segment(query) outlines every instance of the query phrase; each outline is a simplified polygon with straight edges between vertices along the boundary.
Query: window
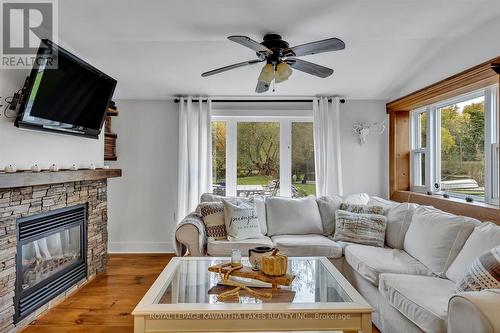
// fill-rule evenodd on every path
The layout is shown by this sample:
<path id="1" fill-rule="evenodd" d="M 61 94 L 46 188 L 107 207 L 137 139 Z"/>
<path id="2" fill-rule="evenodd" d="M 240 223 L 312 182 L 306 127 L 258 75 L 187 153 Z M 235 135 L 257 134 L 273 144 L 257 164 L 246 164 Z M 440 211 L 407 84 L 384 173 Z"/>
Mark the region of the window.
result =
<path id="1" fill-rule="evenodd" d="M 491 87 L 419 109 L 412 112 L 412 154 L 411 163 L 413 191 L 441 193 L 456 197 L 468 197 L 489 203 L 498 203 L 498 147 L 498 108 L 497 104 L 498 88 Z"/>
<path id="2" fill-rule="evenodd" d="M 316 195 L 315 174 L 314 145 L 313 132 L 313 124 L 310 122 L 292 122 L 292 149 L 291 153 L 292 165 L 292 196 L 301 196 Z"/>
<path id="3" fill-rule="evenodd" d="M 248 196 L 252 194 L 261 194 L 267 189 L 272 195 L 276 195 L 279 188 L 280 160 L 280 122 L 237 122 L 237 196 Z"/>
<path id="4" fill-rule="evenodd" d="M 313 133 L 312 111 L 308 102 L 308 109 L 294 110 L 281 110 L 277 112 L 270 110 L 260 110 L 254 111 L 246 108 L 244 113 L 225 109 L 214 112 L 212 126 L 212 142 L 213 192 L 220 195 L 237 196 L 249 196 L 255 194 L 270 196 L 286 196 L 301 197 L 316 193 Z"/>

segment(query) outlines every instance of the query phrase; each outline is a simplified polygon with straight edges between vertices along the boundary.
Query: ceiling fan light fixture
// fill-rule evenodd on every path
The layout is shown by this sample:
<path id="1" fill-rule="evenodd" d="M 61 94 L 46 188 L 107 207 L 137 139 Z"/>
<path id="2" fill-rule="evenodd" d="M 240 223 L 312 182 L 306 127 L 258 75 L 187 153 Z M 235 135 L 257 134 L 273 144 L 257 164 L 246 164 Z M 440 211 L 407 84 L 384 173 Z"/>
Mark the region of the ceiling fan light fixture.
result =
<path id="1" fill-rule="evenodd" d="M 264 82 L 268 84 L 270 84 L 275 77 L 274 65 L 267 63 L 262 69 L 260 74 L 258 78 L 258 80 Z"/>
<path id="2" fill-rule="evenodd" d="M 281 62 L 276 66 L 275 78 L 275 82 L 278 83 L 285 81 L 289 78 L 292 73 L 292 69 L 291 68 L 288 64 Z"/>

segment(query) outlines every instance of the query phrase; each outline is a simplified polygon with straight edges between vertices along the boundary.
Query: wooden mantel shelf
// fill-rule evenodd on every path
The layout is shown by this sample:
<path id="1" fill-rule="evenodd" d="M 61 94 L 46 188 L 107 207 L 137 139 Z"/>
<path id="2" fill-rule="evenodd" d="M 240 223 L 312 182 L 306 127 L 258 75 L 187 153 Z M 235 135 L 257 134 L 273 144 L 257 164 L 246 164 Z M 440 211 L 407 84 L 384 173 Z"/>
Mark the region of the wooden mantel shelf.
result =
<path id="1" fill-rule="evenodd" d="M 63 170 L 55 172 L 47 171 L 37 172 L 25 171 L 21 171 L 14 173 L 8 173 L 0 172 L 0 189 L 21 187 L 50 184 L 72 182 L 79 181 L 96 180 L 110 178 L 121 177 L 122 173 L 122 169 L 98 169 L 92 170 L 88 169 L 76 170 L 78 171 L 67 170 Z"/>

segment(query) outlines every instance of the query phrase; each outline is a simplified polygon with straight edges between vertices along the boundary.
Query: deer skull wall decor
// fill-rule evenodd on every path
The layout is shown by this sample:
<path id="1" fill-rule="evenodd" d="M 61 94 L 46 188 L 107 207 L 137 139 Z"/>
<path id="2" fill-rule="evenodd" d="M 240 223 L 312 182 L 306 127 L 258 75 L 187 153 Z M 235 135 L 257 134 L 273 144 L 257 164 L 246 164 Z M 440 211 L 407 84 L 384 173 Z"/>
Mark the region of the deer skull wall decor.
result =
<path id="1" fill-rule="evenodd" d="M 370 123 L 354 123 L 353 126 L 353 131 L 354 135 L 358 137 L 360 145 L 364 145 L 366 141 L 366 139 L 369 134 L 371 129 L 376 127 L 380 127 L 378 134 L 379 135 L 383 134 L 385 130 L 386 126 L 386 119 L 384 119 L 384 120 L 380 122 Z"/>

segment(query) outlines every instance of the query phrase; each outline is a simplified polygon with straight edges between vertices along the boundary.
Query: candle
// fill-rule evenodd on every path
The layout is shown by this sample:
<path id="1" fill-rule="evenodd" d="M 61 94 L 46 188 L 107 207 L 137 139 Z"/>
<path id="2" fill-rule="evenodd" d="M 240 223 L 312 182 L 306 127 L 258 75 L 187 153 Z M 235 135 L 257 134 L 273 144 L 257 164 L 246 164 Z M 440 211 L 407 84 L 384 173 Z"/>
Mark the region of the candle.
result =
<path id="1" fill-rule="evenodd" d="M 231 259 L 231 265 L 233 266 L 237 266 L 241 265 L 241 251 L 238 249 L 234 249 L 232 250 Z"/>

